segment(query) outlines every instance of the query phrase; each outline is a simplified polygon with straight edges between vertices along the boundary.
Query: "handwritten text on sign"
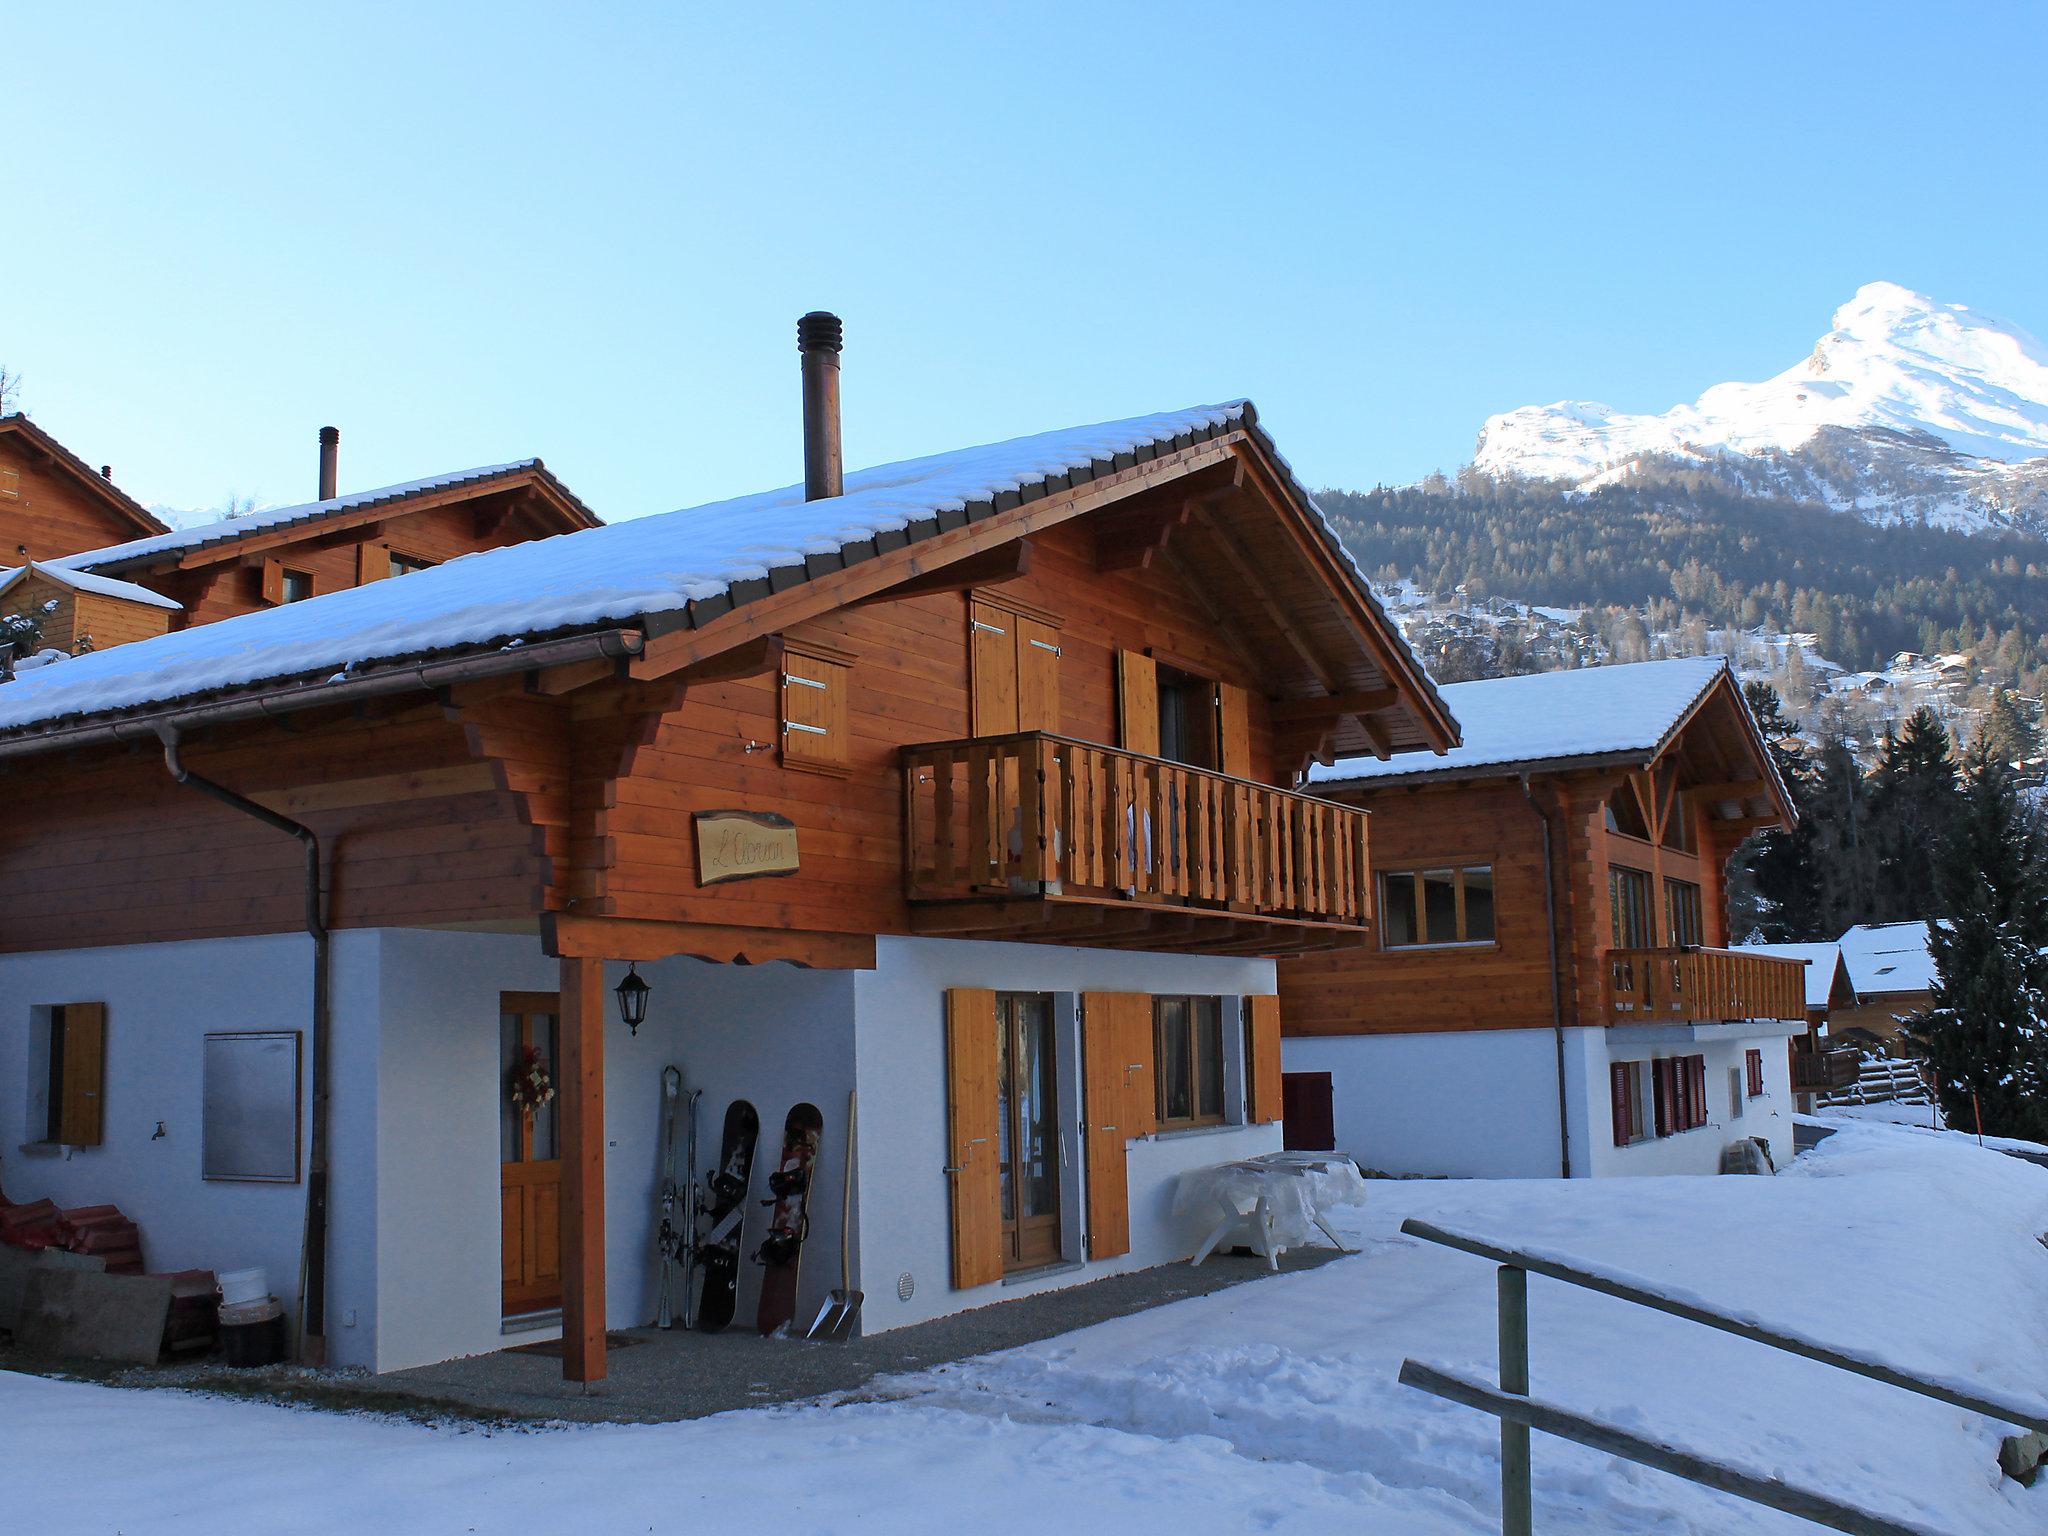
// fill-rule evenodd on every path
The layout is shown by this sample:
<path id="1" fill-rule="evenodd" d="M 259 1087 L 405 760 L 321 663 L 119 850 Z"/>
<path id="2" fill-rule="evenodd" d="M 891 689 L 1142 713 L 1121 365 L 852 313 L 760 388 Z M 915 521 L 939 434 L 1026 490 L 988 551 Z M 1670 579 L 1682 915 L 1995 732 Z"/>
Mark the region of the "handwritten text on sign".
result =
<path id="1" fill-rule="evenodd" d="M 695 813 L 699 884 L 705 886 L 734 880 L 795 874 L 799 867 L 797 828 L 788 818 L 776 814 L 723 810 Z"/>

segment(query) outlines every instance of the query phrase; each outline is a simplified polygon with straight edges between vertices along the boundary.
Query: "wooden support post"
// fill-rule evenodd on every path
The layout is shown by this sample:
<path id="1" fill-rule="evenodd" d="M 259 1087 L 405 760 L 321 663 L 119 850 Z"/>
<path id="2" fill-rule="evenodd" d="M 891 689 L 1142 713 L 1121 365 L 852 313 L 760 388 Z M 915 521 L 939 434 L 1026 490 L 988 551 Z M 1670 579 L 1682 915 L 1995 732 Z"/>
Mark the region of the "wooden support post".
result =
<path id="1" fill-rule="evenodd" d="M 1502 1392 L 1526 1397 L 1530 1391 L 1527 1297 L 1527 1271 L 1512 1265 L 1501 1265 L 1497 1271 L 1497 1303 L 1499 1348 L 1499 1385 Z M 1502 1536 L 1531 1536 L 1533 1520 L 1529 1425 L 1502 1418 L 1500 1426 L 1501 1448 Z"/>
<path id="2" fill-rule="evenodd" d="M 588 1384 L 606 1377 L 605 1222 L 604 997 L 602 960 L 567 956 L 561 960 L 560 1074 L 562 1335 L 563 1379 Z"/>

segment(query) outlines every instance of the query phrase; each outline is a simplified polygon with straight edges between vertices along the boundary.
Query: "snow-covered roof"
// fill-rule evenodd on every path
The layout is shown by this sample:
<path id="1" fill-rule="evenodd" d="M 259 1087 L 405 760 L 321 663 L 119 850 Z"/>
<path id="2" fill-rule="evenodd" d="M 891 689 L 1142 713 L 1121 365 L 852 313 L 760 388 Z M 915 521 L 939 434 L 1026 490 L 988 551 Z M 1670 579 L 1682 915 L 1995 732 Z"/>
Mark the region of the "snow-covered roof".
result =
<path id="1" fill-rule="evenodd" d="M 1837 973 L 1843 964 L 1840 945 L 1832 943 L 1756 943 L 1740 946 L 1747 951 L 1807 962 L 1805 973 L 1805 1001 L 1808 1009 L 1825 1008 L 1830 1002 Z"/>
<path id="2" fill-rule="evenodd" d="M 95 570 L 131 565 L 271 531 L 297 523 L 308 523 L 394 501 L 541 468 L 541 460 L 530 458 L 503 464 L 474 468 L 307 503 L 271 508 L 65 556 L 55 563 L 74 569 Z"/>
<path id="3" fill-rule="evenodd" d="M 0 593 L 4 593 L 31 573 L 75 590 L 139 603 L 172 611 L 182 610 L 182 604 L 140 585 L 88 572 L 67 569 L 57 564 L 31 561 L 27 565 L 0 571 Z"/>
<path id="4" fill-rule="evenodd" d="M 771 571 L 805 577 L 806 565 L 905 530 L 1073 473 L 1093 473 L 1134 452 L 1148 455 L 1257 421 L 1249 401 L 1234 402 L 1055 431 L 849 473 L 843 496 L 806 502 L 800 485 L 463 556 L 433 568 L 78 657 L 0 688 L 0 732 L 153 705 L 257 683 L 335 675 L 371 663 L 595 628 L 726 599 L 740 583 L 766 583 Z M 1370 589 L 1305 491 L 1300 497 L 1376 612 Z"/>
<path id="5" fill-rule="evenodd" d="M 1463 744 L 1442 755 L 1387 759 L 1353 758 L 1310 768 L 1310 782 L 1320 784 L 1446 774 L 1470 769 L 1655 754 L 1716 681 L 1728 673 L 1725 658 L 1714 656 L 1631 663 L 1449 684 L 1439 692 L 1462 728 Z"/>
<path id="6" fill-rule="evenodd" d="M 1936 975 L 1929 942 L 1929 925 L 1925 920 L 1877 925 L 1856 925 L 1840 936 L 1838 943 L 1855 989 L 1862 995 L 1925 991 L 1932 987 Z"/>

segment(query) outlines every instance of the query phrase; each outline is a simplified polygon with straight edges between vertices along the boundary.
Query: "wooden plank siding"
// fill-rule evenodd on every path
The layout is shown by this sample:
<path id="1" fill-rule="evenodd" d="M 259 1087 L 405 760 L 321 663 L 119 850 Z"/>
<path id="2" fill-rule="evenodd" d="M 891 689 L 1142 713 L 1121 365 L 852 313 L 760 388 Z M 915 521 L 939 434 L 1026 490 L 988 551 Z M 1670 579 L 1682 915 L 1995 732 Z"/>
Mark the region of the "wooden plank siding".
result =
<path id="1" fill-rule="evenodd" d="M 0 568 L 18 566 L 30 560 L 44 561 L 145 536 L 150 531 L 111 504 L 70 469 L 41 453 L 19 429 L 0 432 Z"/>

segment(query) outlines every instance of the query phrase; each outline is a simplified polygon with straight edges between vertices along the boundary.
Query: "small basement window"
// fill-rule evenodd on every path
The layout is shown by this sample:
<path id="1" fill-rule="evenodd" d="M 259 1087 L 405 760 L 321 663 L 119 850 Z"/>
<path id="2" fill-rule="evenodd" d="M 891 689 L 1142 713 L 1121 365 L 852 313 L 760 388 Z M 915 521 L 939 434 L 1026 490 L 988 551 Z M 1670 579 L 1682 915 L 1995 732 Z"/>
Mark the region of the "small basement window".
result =
<path id="1" fill-rule="evenodd" d="M 1476 864 L 1380 874 L 1383 948 L 1490 942 L 1495 939 L 1494 876 L 1491 866 Z"/>
<path id="2" fill-rule="evenodd" d="M 32 1143 L 84 1146 L 102 1146 L 104 1127 L 103 1095 L 106 1034 L 106 1005 L 100 1001 L 36 1007 L 31 1016 L 27 1129 Z"/>
<path id="3" fill-rule="evenodd" d="M 849 691 L 853 657 L 818 646 L 786 644 L 780 681 L 781 759 L 784 766 L 843 775 L 851 770 Z"/>

